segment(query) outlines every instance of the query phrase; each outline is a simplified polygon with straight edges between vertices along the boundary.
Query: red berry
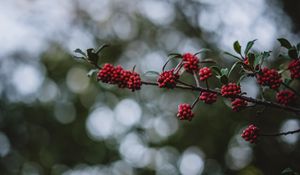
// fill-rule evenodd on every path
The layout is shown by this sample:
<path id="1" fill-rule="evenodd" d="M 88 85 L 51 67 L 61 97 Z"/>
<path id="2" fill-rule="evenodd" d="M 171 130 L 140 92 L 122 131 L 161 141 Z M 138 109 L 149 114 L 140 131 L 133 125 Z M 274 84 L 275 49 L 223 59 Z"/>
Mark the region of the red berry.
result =
<path id="1" fill-rule="evenodd" d="M 105 83 L 111 83 L 112 78 L 112 74 L 114 71 L 114 66 L 111 64 L 107 63 L 102 66 L 104 67 L 100 69 L 97 76 L 97 80 L 99 80 Z"/>
<path id="2" fill-rule="evenodd" d="M 202 92 L 200 96 L 199 95 L 199 99 L 207 104 L 211 104 L 215 102 L 216 102 L 217 98 L 217 94 L 216 93 L 208 92 Z"/>
<path id="3" fill-rule="evenodd" d="M 198 59 L 196 56 L 190 53 L 185 53 L 183 56 L 183 61 L 185 70 L 188 72 L 193 73 L 194 71 L 198 71 L 199 68 L 198 67 L 199 60 Z"/>
<path id="4" fill-rule="evenodd" d="M 212 76 L 212 72 L 210 68 L 206 67 L 204 67 L 200 69 L 199 72 L 200 80 L 203 81 L 207 79 Z"/>
<path id="5" fill-rule="evenodd" d="M 245 64 L 249 65 L 249 61 L 248 57 L 245 57 L 244 61 L 244 65 Z"/>
<path id="6" fill-rule="evenodd" d="M 252 124 L 248 126 L 243 132 L 241 136 L 242 136 L 242 137 L 245 141 L 249 141 L 251 143 L 256 143 L 259 135 L 259 128 L 258 128 L 254 125 Z"/>
<path id="7" fill-rule="evenodd" d="M 172 70 L 162 72 L 159 76 L 157 80 L 159 87 L 162 88 L 164 87 L 172 89 L 173 88 L 176 86 L 176 80 L 180 79 L 178 74 L 174 74 L 174 69 L 170 69 Z"/>
<path id="8" fill-rule="evenodd" d="M 110 83 L 113 84 L 118 84 L 121 80 L 120 78 L 122 77 L 120 76 L 123 69 L 119 64 L 118 66 L 116 66 L 111 74 L 111 78 Z"/>
<path id="9" fill-rule="evenodd" d="M 284 105 L 288 105 L 290 103 L 294 100 L 296 99 L 295 93 L 289 90 L 283 90 L 278 92 L 277 91 L 276 98 L 277 102 Z"/>
<path id="10" fill-rule="evenodd" d="M 223 85 L 221 89 L 221 92 L 222 96 L 226 97 L 239 95 L 241 93 L 241 89 L 240 86 L 239 86 L 235 83 L 228 83 L 227 85 Z"/>
<path id="11" fill-rule="evenodd" d="M 281 84 L 282 82 L 281 75 L 274 69 L 270 69 L 265 67 L 265 68 L 262 69 L 258 75 L 257 73 L 257 80 L 260 85 L 264 86 L 268 86 L 272 89 L 277 90 Z"/>
<path id="12" fill-rule="evenodd" d="M 294 59 L 289 63 L 288 68 L 291 74 L 291 78 L 294 79 L 300 78 L 300 60 L 298 59 Z"/>
<path id="13" fill-rule="evenodd" d="M 247 101 L 244 100 L 239 98 L 236 98 L 236 99 L 232 101 L 231 106 L 232 104 L 232 110 L 235 112 L 237 112 L 241 110 L 247 106 Z"/>
<path id="14" fill-rule="evenodd" d="M 177 117 L 181 120 L 187 120 L 191 121 L 194 116 L 193 112 L 192 114 L 192 109 L 190 105 L 188 104 L 184 104 L 186 103 L 178 105 L 178 110 Z"/>

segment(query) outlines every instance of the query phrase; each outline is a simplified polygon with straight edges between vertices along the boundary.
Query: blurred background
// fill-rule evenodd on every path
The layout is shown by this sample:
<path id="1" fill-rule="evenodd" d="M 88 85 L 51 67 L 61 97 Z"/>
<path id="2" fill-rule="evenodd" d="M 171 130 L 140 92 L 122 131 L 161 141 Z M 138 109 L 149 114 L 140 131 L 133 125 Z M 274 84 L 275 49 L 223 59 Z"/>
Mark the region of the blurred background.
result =
<path id="1" fill-rule="evenodd" d="M 226 106 L 221 98 L 213 105 L 198 104 L 195 110 L 196 116 L 192 122 L 178 121 L 175 115 L 178 103 L 192 103 L 197 94 L 180 90 L 167 90 L 144 86 L 141 91 L 135 92 L 96 82 L 95 77 L 89 78 L 86 73 L 94 67 L 72 58 L 75 49 L 96 48 L 105 43 L 112 45 L 101 53 L 100 64 L 107 62 L 130 69 L 137 64 L 136 72 L 160 71 L 170 52 L 195 52 L 203 48 L 210 48 L 213 52 L 200 58 L 216 58 L 224 66 L 232 64 L 233 60 L 224 55 L 222 51 L 233 52 L 232 43 L 238 39 L 244 47 L 249 40 L 258 39 L 254 47 L 256 51 L 273 50 L 277 53 L 281 52 L 277 38 L 284 37 L 295 43 L 300 41 L 299 33 L 300 27 L 300 1 L 258 0 L 130 0 L 1 0 L 0 15 L 0 174 L 50 175 L 135 175 L 140 174 L 175 175 L 179 174 L 192 175 L 200 174 L 219 175 L 240 175 L 279 174 L 284 169 L 289 167 L 300 172 L 299 134 L 273 138 L 264 138 L 256 145 L 251 145 L 242 140 L 240 136 L 242 129 L 252 122 L 258 125 L 263 132 L 272 133 L 300 128 L 299 116 L 268 108 L 259 118 L 253 117 L 258 109 L 249 109 L 235 114 Z M 259 89 L 253 79 L 246 79 L 242 82 L 243 90 L 253 97 L 259 96 Z M 273 54 L 267 64 L 276 67 L 282 61 Z M 155 81 L 155 76 L 142 76 L 149 81 Z M 293 85 L 298 88 L 298 84 Z"/>

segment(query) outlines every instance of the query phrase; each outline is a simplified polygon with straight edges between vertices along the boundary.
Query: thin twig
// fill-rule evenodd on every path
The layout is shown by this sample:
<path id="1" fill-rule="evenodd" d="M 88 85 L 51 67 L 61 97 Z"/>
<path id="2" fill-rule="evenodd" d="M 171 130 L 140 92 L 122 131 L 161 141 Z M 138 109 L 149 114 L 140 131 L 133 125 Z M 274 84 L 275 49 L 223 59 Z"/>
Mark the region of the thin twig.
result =
<path id="1" fill-rule="evenodd" d="M 292 134 L 300 132 L 300 129 L 295 130 L 286 132 L 277 133 L 269 134 L 258 134 L 261 136 L 279 136 Z"/>

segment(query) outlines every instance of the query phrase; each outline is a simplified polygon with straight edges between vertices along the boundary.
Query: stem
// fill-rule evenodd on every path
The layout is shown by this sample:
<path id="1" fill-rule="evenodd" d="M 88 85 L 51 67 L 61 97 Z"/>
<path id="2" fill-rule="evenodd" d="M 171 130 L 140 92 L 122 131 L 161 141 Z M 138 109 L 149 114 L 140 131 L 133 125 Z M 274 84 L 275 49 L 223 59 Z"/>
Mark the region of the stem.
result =
<path id="1" fill-rule="evenodd" d="M 284 110 L 293 112 L 297 114 L 300 113 L 300 108 L 297 108 L 289 106 L 282 105 L 278 103 L 263 100 L 241 95 L 237 95 L 235 96 L 224 97 L 227 98 L 239 98 L 256 104 L 270 107 Z M 176 85 L 175 88 L 188 90 L 195 91 L 216 93 L 217 95 L 221 96 L 221 94 L 219 91 L 211 89 L 209 89 L 199 86 L 200 87 L 196 87 L 192 85 L 186 86 L 180 85 Z M 159 86 L 158 85 L 158 83 L 154 82 L 152 82 L 142 81 L 141 83 L 145 85 Z"/>
<path id="2" fill-rule="evenodd" d="M 300 132 L 300 129 L 295 130 L 291 131 L 290 131 L 278 133 L 268 134 L 260 134 L 260 136 L 279 136 L 292 134 Z"/>
<path id="3" fill-rule="evenodd" d="M 193 71 L 193 74 L 197 87 L 200 87 L 200 85 L 197 75 L 195 71 Z"/>

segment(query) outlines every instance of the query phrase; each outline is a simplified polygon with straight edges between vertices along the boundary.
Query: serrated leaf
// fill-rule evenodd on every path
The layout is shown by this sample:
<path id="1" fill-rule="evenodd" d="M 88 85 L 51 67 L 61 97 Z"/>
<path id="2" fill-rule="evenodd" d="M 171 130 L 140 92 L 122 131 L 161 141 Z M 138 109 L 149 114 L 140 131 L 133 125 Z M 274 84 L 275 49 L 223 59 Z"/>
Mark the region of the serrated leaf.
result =
<path id="1" fill-rule="evenodd" d="M 257 39 L 254 40 L 249 42 L 248 42 L 244 52 L 245 55 L 247 55 L 249 51 L 252 47 Z"/>
<path id="2" fill-rule="evenodd" d="M 153 71 L 148 71 L 146 72 L 142 75 L 146 76 L 150 75 L 149 76 L 153 75 L 158 76 L 160 75 L 159 72 Z"/>
<path id="3" fill-rule="evenodd" d="M 298 53 L 296 48 L 294 47 L 293 47 L 289 49 L 288 52 L 289 57 L 293 59 L 297 59 L 298 57 Z"/>
<path id="4" fill-rule="evenodd" d="M 100 70 L 98 69 L 93 69 L 91 70 L 87 73 L 88 78 L 89 77 L 92 77 L 94 73 L 98 72 Z"/>
<path id="5" fill-rule="evenodd" d="M 210 69 L 212 69 L 217 75 L 221 75 L 222 74 L 219 67 L 215 66 L 211 66 Z"/>
<path id="6" fill-rule="evenodd" d="M 241 54 L 241 47 L 238 41 L 235 41 L 233 45 L 234 49 L 237 53 Z"/>
<path id="7" fill-rule="evenodd" d="M 239 57 L 232 54 L 228 52 L 224 52 L 224 54 L 228 55 L 241 61 L 243 60 Z"/>
<path id="8" fill-rule="evenodd" d="M 220 70 L 221 72 L 222 77 L 224 75 L 226 75 L 227 76 L 229 71 L 228 68 L 223 68 Z"/>
<path id="9" fill-rule="evenodd" d="M 293 46 L 291 44 L 287 39 L 283 38 L 278 38 L 280 39 L 277 39 L 280 43 L 282 47 L 284 47 L 288 49 L 289 49 Z"/>
<path id="10" fill-rule="evenodd" d="M 71 56 L 74 58 L 79 60 L 80 59 L 86 60 L 85 59 L 85 57 Z"/>
<path id="11" fill-rule="evenodd" d="M 220 82 L 223 84 L 228 84 L 228 80 L 229 81 L 227 76 L 226 75 L 222 75 L 220 78 Z"/>
<path id="12" fill-rule="evenodd" d="M 228 76 L 229 78 L 231 74 L 235 67 L 240 64 L 243 64 L 243 62 L 238 61 L 234 63 L 230 69 L 230 71 L 228 72 Z"/>
<path id="13" fill-rule="evenodd" d="M 80 49 L 78 48 L 73 51 L 76 53 L 78 53 L 86 57 L 87 56 L 86 53 L 85 53 Z"/>

